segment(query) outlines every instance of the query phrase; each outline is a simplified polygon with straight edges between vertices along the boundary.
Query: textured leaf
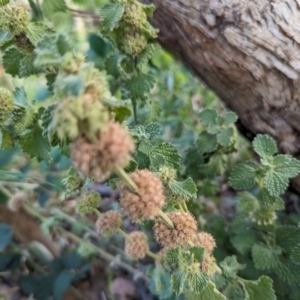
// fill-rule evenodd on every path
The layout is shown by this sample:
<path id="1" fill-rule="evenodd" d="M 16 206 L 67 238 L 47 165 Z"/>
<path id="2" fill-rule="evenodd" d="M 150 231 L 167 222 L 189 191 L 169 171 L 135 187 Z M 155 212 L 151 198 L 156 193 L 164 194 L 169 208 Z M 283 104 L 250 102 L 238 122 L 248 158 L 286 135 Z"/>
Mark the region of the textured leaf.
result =
<path id="1" fill-rule="evenodd" d="M 300 240 L 299 243 L 295 248 L 294 247 L 291 253 L 291 259 L 295 264 L 300 265 Z"/>
<path id="2" fill-rule="evenodd" d="M 221 146 L 229 147 L 232 143 L 231 139 L 234 133 L 234 132 L 233 128 L 228 128 L 224 129 L 220 129 L 222 130 L 218 133 L 217 137 L 219 144 L 223 145 Z"/>
<path id="3" fill-rule="evenodd" d="M 71 51 L 71 47 L 67 40 L 65 36 L 61 34 L 48 34 L 43 37 L 37 44 L 35 51 L 37 57 L 35 61 L 36 65 L 44 67 L 58 67 L 61 63 L 64 55 L 69 51 Z"/>
<path id="4" fill-rule="evenodd" d="M 236 256 L 229 256 L 224 259 L 224 260 L 220 262 L 220 265 L 223 271 L 223 274 L 226 278 L 231 279 L 236 279 L 238 271 L 244 269 L 244 266 L 238 263 Z"/>
<path id="5" fill-rule="evenodd" d="M 33 45 L 37 45 L 36 44 L 43 36 L 45 34 L 48 32 L 50 32 L 50 30 L 45 24 L 38 22 L 32 22 L 27 26 L 26 36 L 30 41 Z"/>
<path id="6" fill-rule="evenodd" d="M 145 131 L 148 135 L 149 133 L 149 138 L 151 139 L 157 137 L 161 134 L 162 128 L 161 124 L 154 122 L 152 123 L 150 123 L 145 126 Z"/>
<path id="7" fill-rule="evenodd" d="M 118 23 L 122 16 L 124 11 L 124 6 L 118 3 L 113 3 L 115 4 L 108 4 L 103 7 L 100 11 L 101 21 L 101 30 L 104 31 L 112 31 L 118 24 Z"/>
<path id="8" fill-rule="evenodd" d="M 260 134 L 256 136 L 252 144 L 255 151 L 260 157 L 273 156 L 277 151 L 277 147 L 275 142 L 274 139 L 267 135 L 262 135 Z"/>
<path id="9" fill-rule="evenodd" d="M 140 99 L 144 100 L 145 99 L 145 95 L 150 92 L 150 91 L 154 86 L 155 82 L 155 78 L 153 76 L 146 74 L 139 74 L 124 83 L 124 87 L 129 91 L 132 99 Z"/>
<path id="10" fill-rule="evenodd" d="M 14 139 L 12 134 L 8 131 L 2 128 L 0 131 L 0 148 L 5 149 L 6 149 L 10 148 L 14 146 Z"/>
<path id="11" fill-rule="evenodd" d="M 58 276 L 55 281 L 53 288 L 53 294 L 54 298 L 58 300 L 62 300 L 63 298 L 64 293 L 67 291 L 71 284 L 72 280 L 74 276 L 70 270 L 63 270 Z"/>
<path id="12" fill-rule="evenodd" d="M 272 300 L 276 300 L 275 291 L 274 291 L 272 286 L 273 282 L 272 279 L 266 276 L 261 276 L 257 281 L 241 280 L 240 281 L 241 285 L 242 284 L 246 294 L 246 296 L 245 300 L 267 300 L 265 299 Z"/>
<path id="13" fill-rule="evenodd" d="M 159 267 L 157 267 L 151 272 L 150 276 L 154 284 L 154 293 L 160 296 L 160 299 L 165 299 L 171 297 L 173 293 L 170 282 L 170 276 L 163 268 Z"/>
<path id="14" fill-rule="evenodd" d="M 138 137 L 140 139 L 149 139 L 150 137 L 150 136 L 146 131 L 144 126 L 142 125 L 137 125 L 131 128 L 129 128 L 129 132 L 134 136 Z"/>
<path id="15" fill-rule="evenodd" d="M 266 245 L 260 244 L 255 244 L 252 248 L 252 258 L 256 269 L 261 270 L 266 270 L 275 268 L 278 265 L 279 261 L 278 255 L 280 255 L 281 251 L 279 247 L 273 247 L 271 248 Z"/>
<path id="16" fill-rule="evenodd" d="M 210 134 L 206 132 L 201 132 L 203 133 L 200 133 L 197 141 L 198 149 L 198 150 L 201 154 L 214 152 L 217 148 L 218 144 L 217 136 L 213 134 Z"/>
<path id="17" fill-rule="evenodd" d="M 156 146 L 154 147 L 151 152 L 150 157 L 151 161 L 155 156 L 159 155 L 162 156 L 165 160 L 166 166 L 176 169 L 179 167 L 180 156 L 178 150 L 172 144 L 168 143 L 163 143 Z"/>
<path id="18" fill-rule="evenodd" d="M 153 148 L 153 146 L 150 141 L 146 140 L 144 140 L 139 143 L 138 150 L 142 152 L 148 156 L 149 156 Z"/>
<path id="19" fill-rule="evenodd" d="M 231 237 L 230 240 L 230 241 L 232 244 L 240 253 L 245 255 L 246 253 L 250 251 L 257 238 L 257 234 L 255 232 L 248 229 L 247 231 L 242 232 L 242 233 Z"/>
<path id="20" fill-rule="evenodd" d="M 240 198 L 240 203 L 238 204 L 238 208 L 240 212 L 248 215 L 250 213 L 256 211 L 260 207 L 257 199 L 255 196 L 248 192 L 243 192 L 238 194 Z"/>
<path id="21" fill-rule="evenodd" d="M 300 173 L 300 161 L 297 159 L 289 155 L 278 155 L 274 158 L 273 162 L 274 166 L 274 171 L 280 173 L 278 174 L 283 175 L 288 178 L 292 178 L 296 176 Z"/>
<path id="22" fill-rule="evenodd" d="M 0 6 L 3 6 L 8 4 L 10 0 L 0 0 Z"/>
<path id="23" fill-rule="evenodd" d="M 258 168 L 258 166 L 255 162 L 251 161 L 245 161 L 247 162 L 240 163 L 236 165 L 233 169 L 229 178 L 229 185 L 233 188 L 237 190 L 242 190 L 249 189 L 253 187 L 254 187 L 255 183 L 256 172 Z"/>
<path id="24" fill-rule="evenodd" d="M 64 0 L 44 0 L 41 6 L 42 11 L 45 17 L 50 19 L 53 15 L 54 14 L 58 12 L 64 12 L 68 9 Z"/>
<path id="25" fill-rule="evenodd" d="M 194 256 L 194 258 L 197 262 L 202 263 L 204 259 L 205 251 L 205 249 L 201 247 L 193 247 L 189 249 L 190 253 Z"/>
<path id="26" fill-rule="evenodd" d="M 190 293 L 186 293 L 186 299 L 189 300 L 226 300 L 226 297 L 219 292 L 216 287 L 214 283 L 210 281 L 207 285 L 200 293 L 201 294 Z"/>
<path id="27" fill-rule="evenodd" d="M 263 183 L 264 181 L 264 185 L 271 196 L 277 197 L 285 191 L 289 184 L 289 182 L 288 178 L 281 174 L 277 172 L 271 171 L 269 171 L 264 178 Z"/>
<path id="28" fill-rule="evenodd" d="M 257 198 L 262 205 L 270 207 L 274 210 L 280 210 L 284 209 L 284 204 L 283 200 L 279 197 L 275 197 L 270 195 L 268 191 L 265 189 L 260 189 L 259 193 L 257 197 Z"/>
<path id="29" fill-rule="evenodd" d="M 280 226 L 275 229 L 275 233 L 276 243 L 279 246 L 284 250 L 282 251 L 290 252 L 297 246 L 300 241 L 300 228 L 295 226 Z"/>
<path id="30" fill-rule="evenodd" d="M 289 260 L 282 260 L 278 266 L 274 269 L 275 273 L 279 276 L 279 278 L 286 282 L 290 285 L 294 285 L 299 286 L 300 284 L 300 280 L 299 265 L 298 265 L 293 262 Z"/>
<path id="31" fill-rule="evenodd" d="M 5 51 L 3 58 L 3 65 L 5 69 L 5 71 L 13 76 L 13 77 L 17 76 L 21 78 L 23 77 L 27 77 L 31 75 L 36 74 L 40 72 L 40 69 L 35 66 L 34 64 L 35 56 L 32 52 L 32 54 L 25 54 L 17 49 L 16 47 L 12 47 Z M 17 57 L 18 59 L 15 58 Z"/>
<path id="32" fill-rule="evenodd" d="M 191 292 L 198 294 L 200 294 L 202 290 L 206 287 L 209 281 L 209 277 L 204 273 L 199 272 L 201 271 L 195 272 L 187 272 L 177 271 L 172 275 L 171 280 L 171 284 L 174 291 L 177 294 L 185 293 L 186 291 Z"/>
<path id="33" fill-rule="evenodd" d="M 50 157 L 49 153 L 51 149 L 51 147 L 48 140 L 42 136 L 42 130 L 40 126 L 36 123 L 34 127 L 28 132 L 21 136 L 20 141 L 20 145 L 23 151 L 29 154 L 31 158 L 35 158 L 39 161 L 43 161 L 44 160 L 48 162 L 50 161 Z"/>
<path id="34" fill-rule="evenodd" d="M 3 251 L 5 249 L 12 239 L 13 235 L 13 231 L 12 227 L 6 224 L 0 223 L 0 251 Z"/>
<path id="35" fill-rule="evenodd" d="M 216 123 L 217 113 L 215 110 L 207 109 L 206 109 L 201 112 L 200 112 L 199 116 L 200 118 L 200 122 L 204 125 L 210 127 L 208 126 L 215 125 Z"/>
<path id="36" fill-rule="evenodd" d="M 150 170 L 153 172 L 157 172 L 163 166 L 167 165 L 165 156 L 164 156 L 160 154 L 155 154 L 150 156 L 150 161 L 151 165 L 150 166 Z"/>
<path id="37" fill-rule="evenodd" d="M 225 125 L 229 125 L 237 121 L 238 117 L 234 112 L 229 112 L 225 115 L 224 120 Z"/>
<path id="38" fill-rule="evenodd" d="M 188 199 L 191 198 L 196 198 L 197 196 L 197 187 L 191 177 L 186 178 L 183 182 L 179 182 L 175 180 L 171 181 L 169 184 L 169 188 L 171 189 L 172 193 L 183 197 Z"/>
<path id="39" fill-rule="evenodd" d="M 170 265 L 176 264 L 178 263 L 178 259 L 180 254 L 180 250 L 182 250 L 180 248 L 176 248 L 174 249 L 170 249 L 167 253 L 165 257 L 164 261 L 166 264 L 172 266 Z"/>
<path id="40" fill-rule="evenodd" d="M 106 71 L 110 74 L 114 76 L 118 76 L 121 74 L 125 75 L 125 73 L 126 73 L 122 67 L 122 60 L 127 57 L 118 53 L 117 53 L 108 57 L 105 64 L 106 68 Z"/>
<path id="41" fill-rule="evenodd" d="M 137 63 L 137 68 L 138 68 L 140 72 L 145 73 L 147 72 L 148 63 L 154 54 L 160 47 L 158 44 L 149 44 L 145 50 L 138 56 Z"/>

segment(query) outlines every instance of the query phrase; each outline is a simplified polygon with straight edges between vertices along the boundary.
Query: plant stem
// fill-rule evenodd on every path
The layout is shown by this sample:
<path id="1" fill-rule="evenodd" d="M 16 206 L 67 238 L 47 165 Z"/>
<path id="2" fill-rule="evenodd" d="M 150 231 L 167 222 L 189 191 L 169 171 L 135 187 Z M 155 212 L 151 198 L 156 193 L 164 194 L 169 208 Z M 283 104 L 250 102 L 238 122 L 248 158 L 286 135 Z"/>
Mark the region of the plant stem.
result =
<path id="1" fill-rule="evenodd" d="M 27 213 L 33 216 L 34 216 L 40 220 L 40 221 L 45 222 L 47 218 L 42 215 L 31 207 L 31 206 L 27 204 L 23 204 L 22 206 Z"/>
<path id="2" fill-rule="evenodd" d="M 158 215 L 165 223 L 170 229 L 174 229 L 174 225 L 172 221 L 170 219 L 162 210 L 158 210 Z"/>
<path id="3" fill-rule="evenodd" d="M 125 183 L 134 193 L 138 193 L 138 188 L 134 181 L 132 180 L 124 170 L 123 168 L 117 167 L 116 166 L 115 171 L 118 175 Z"/>

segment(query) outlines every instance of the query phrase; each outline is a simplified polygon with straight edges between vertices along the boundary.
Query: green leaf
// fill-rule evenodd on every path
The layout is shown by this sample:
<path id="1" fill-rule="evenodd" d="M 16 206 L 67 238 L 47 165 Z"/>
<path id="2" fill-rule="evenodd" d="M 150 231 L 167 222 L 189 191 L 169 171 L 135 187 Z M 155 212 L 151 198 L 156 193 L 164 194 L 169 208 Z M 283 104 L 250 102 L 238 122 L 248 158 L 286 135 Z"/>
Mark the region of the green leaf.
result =
<path id="1" fill-rule="evenodd" d="M 300 280 L 299 265 L 296 264 L 292 261 L 285 259 L 286 260 L 281 260 L 279 265 L 274 269 L 275 273 L 277 274 L 280 279 L 286 282 L 290 285 L 292 285 L 299 286 Z"/>
<path id="2" fill-rule="evenodd" d="M 45 34 L 50 32 L 50 30 L 44 23 L 36 22 L 32 22 L 27 26 L 26 36 L 30 41 L 33 45 L 37 45 L 36 44 Z"/>
<path id="3" fill-rule="evenodd" d="M 0 47 L 2 46 L 13 39 L 15 37 L 8 31 L 0 31 Z"/>
<path id="4" fill-rule="evenodd" d="M 13 147 L 15 145 L 13 135 L 8 131 L 3 128 L 0 131 L 0 148 L 5 149 L 7 149 Z"/>
<path id="5" fill-rule="evenodd" d="M 253 245 L 257 239 L 257 235 L 254 231 L 247 229 L 241 233 L 234 236 L 230 237 L 230 241 L 235 248 L 242 254 L 244 255 L 250 251 Z"/>
<path id="6" fill-rule="evenodd" d="M 5 69 L 6 72 L 10 74 L 14 77 L 17 76 L 21 78 L 23 77 L 27 77 L 31 75 L 39 73 L 41 70 L 37 67 L 34 64 L 35 57 L 34 53 L 28 53 L 26 54 L 22 52 L 15 47 L 12 47 L 5 51 L 3 58 L 3 65 Z M 15 58 L 17 57 L 18 59 Z"/>
<path id="7" fill-rule="evenodd" d="M 124 6 L 119 3 L 116 3 L 112 4 L 108 4 L 103 7 L 100 11 L 101 21 L 101 31 L 112 31 L 118 24 L 123 14 L 124 10 Z"/>
<path id="8" fill-rule="evenodd" d="M 209 282 L 205 288 L 199 293 L 201 294 L 190 293 L 186 293 L 185 295 L 187 300 L 226 300 L 226 297 L 219 292 L 213 282 L 209 281 Z"/>
<path id="9" fill-rule="evenodd" d="M 280 210 L 284 209 L 284 204 L 283 200 L 279 197 L 275 197 L 270 195 L 268 191 L 264 188 L 260 189 L 258 196 L 257 197 L 257 198 L 262 205 L 270 207 L 274 210 Z"/>
<path id="10" fill-rule="evenodd" d="M 238 204 L 238 208 L 240 212 L 248 215 L 250 213 L 256 211 L 260 207 L 257 199 L 255 196 L 248 192 L 243 192 L 238 194 L 240 198 L 240 203 Z"/>
<path id="11" fill-rule="evenodd" d="M 44 0 L 41 6 L 42 11 L 45 17 L 51 19 L 53 15 L 54 14 L 58 12 L 65 12 L 67 11 L 67 7 L 65 1 L 63 0 Z"/>
<path id="12" fill-rule="evenodd" d="M 291 253 L 291 259 L 295 264 L 300 265 L 300 240 L 299 243 L 295 248 L 294 247 Z"/>
<path id="13" fill-rule="evenodd" d="M 166 161 L 165 156 L 164 156 L 160 154 L 155 154 L 150 156 L 150 170 L 153 172 L 157 172 L 163 166 L 167 165 Z"/>
<path id="14" fill-rule="evenodd" d="M 138 150 L 142 152 L 148 156 L 149 156 L 153 148 L 153 146 L 149 140 L 142 140 L 139 145 L 138 148 Z"/>
<path id="15" fill-rule="evenodd" d="M 281 249 L 280 248 L 275 246 L 271 248 L 266 245 L 262 244 L 255 244 L 252 248 L 252 258 L 256 269 L 261 270 L 266 270 L 275 268 L 278 265 L 279 261 L 278 255 L 282 254 L 281 253 Z"/>
<path id="16" fill-rule="evenodd" d="M 140 99 L 145 100 L 146 96 L 154 86 L 156 81 L 154 77 L 148 74 L 138 74 L 129 80 L 124 83 L 124 88 L 128 90 L 130 93 L 132 99 Z"/>
<path id="17" fill-rule="evenodd" d="M 199 116 L 200 118 L 200 122 L 204 125 L 208 127 L 213 125 L 217 125 L 216 124 L 217 113 L 216 110 L 206 109 L 201 112 L 200 112 Z"/>
<path id="18" fill-rule="evenodd" d="M 217 148 L 218 144 L 217 136 L 213 134 L 210 134 L 204 131 L 205 132 L 200 133 L 197 141 L 198 149 L 201 154 L 214 152 Z"/>
<path id="19" fill-rule="evenodd" d="M 300 240 L 300 228 L 295 226 L 280 226 L 275 229 L 275 232 L 276 244 L 282 248 L 284 252 L 290 252 L 299 244 Z"/>
<path id="20" fill-rule="evenodd" d="M 126 73 L 123 68 L 122 65 L 122 61 L 127 57 L 124 55 L 122 55 L 118 53 L 117 53 L 108 57 L 105 63 L 106 71 L 110 74 L 114 76 L 119 76 L 120 74 L 125 75 Z"/>
<path id="21" fill-rule="evenodd" d="M 154 122 L 152 123 L 150 123 L 145 126 L 145 131 L 149 136 L 150 140 L 151 139 L 158 137 L 161 133 L 162 129 L 162 125 L 158 123 Z"/>
<path id="22" fill-rule="evenodd" d="M 137 67 L 140 72 L 145 73 L 147 72 L 148 63 L 154 54 L 160 47 L 158 44 L 149 44 L 145 50 L 138 56 L 137 63 Z"/>
<path id="23" fill-rule="evenodd" d="M 219 144 L 223 145 L 221 146 L 229 147 L 232 143 L 231 139 L 234 133 L 234 132 L 233 128 L 228 128 L 224 129 L 220 129 L 222 130 L 217 134 L 217 137 Z"/>
<path id="24" fill-rule="evenodd" d="M 170 283 L 170 275 L 161 267 L 157 267 L 149 274 L 152 281 L 154 285 L 154 293 L 160 296 L 161 299 L 165 299 L 171 297 L 173 293 Z"/>
<path id="25" fill-rule="evenodd" d="M 170 266 L 174 264 L 176 264 L 177 266 L 179 256 L 180 254 L 181 248 L 176 248 L 174 249 L 170 249 L 167 253 L 164 260 L 165 264 L 169 265 Z"/>
<path id="26" fill-rule="evenodd" d="M 182 182 L 179 182 L 175 180 L 174 180 L 169 183 L 169 187 L 171 190 L 173 194 L 177 195 L 182 196 L 187 199 L 192 198 L 196 198 L 197 196 L 197 187 L 192 178 L 190 177 L 189 177 Z"/>
<path id="27" fill-rule="evenodd" d="M 13 95 L 14 93 L 15 102 L 20 105 L 25 107 L 29 107 L 28 103 L 27 102 L 27 97 L 24 87 L 18 87 L 14 90 Z"/>
<path id="28" fill-rule="evenodd" d="M 224 260 L 220 262 L 220 265 L 223 271 L 223 275 L 228 279 L 236 279 L 238 271 L 244 269 L 244 265 L 239 264 L 236 258 L 236 256 L 229 256 L 224 259 Z"/>
<path id="29" fill-rule="evenodd" d="M 3 251 L 11 241 L 13 236 L 13 231 L 12 227 L 6 224 L 0 223 L 0 251 Z"/>
<path id="30" fill-rule="evenodd" d="M 255 151 L 259 156 L 263 158 L 269 156 L 273 156 L 277 151 L 277 147 L 275 142 L 274 139 L 267 135 L 264 135 L 258 134 L 253 141 L 253 143 L 252 144 Z"/>
<path id="31" fill-rule="evenodd" d="M 226 114 L 224 118 L 224 123 L 225 125 L 229 125 L 237 121 L 238 117 L 234 112 L 230 112 L 226 113 Z"/>
<path id="32" fill-rule="evenodd" d="M 256 173 L 258 169 L 258 164 L 252 161 L 245 161 L 247 162 L 240 163 L 236 165 L 233 169 L 229 178 L 229 185 L 233 188 L 237 190 L 243 190 L 250 189 L 255 186 L 255 181 Z"/>
<path id="33" fill-rule="evenodd" d="M 281 174 L 275 171 L 270 170 L 265 176 L 263 180 L 264 185 L 267 190 L 271 196 L 277 197 L 285 191 L 289 184 L 289 182 L 288 178 Z"/>
<path id="34" fill-rule="evenodd" d="M 201 273 L 200 271 L 196 272 L 192 271 L 190 272 L 176 271 L 171 277 L 171 285 L 175 293 L 178 295 L 182 293 L 185 293 L 186 291 L 191 292 L 198 294 L 200 294 L 202 290 L 206 287 L 209 281 L 209 277 L 205 273 Z"/>
<path id="35" fill-rule="evenodd" d="M 172 144 L 168 143 L 163 143 L 153 147 L 153 148 L 150 154 L 150 158 L 151 160 L 155 158 L 156 155 L 162 156 L 165 160 L 165 165 L 170 167 L 176 169 L 179 167 L 180 156 L 178 150 Z"/>
<path id="36" fill-rule="evenodd" d="M 58 300 L 62 300 L 65 292 L 68 290 L 72 282 L 72 280 L 74 276 L 72 271 L 70 270 L 64 270 L 60 272 L 60 273 L 57 277 L 54 284 L 53 289 L 53 294 L 54 298 Z"/>
<path id="37" fill-rule="evenodd" d="M 287 177 L 288 178 L 292 178 L 296 176 L 300 173 L 300 161 L 297 159 L 289 155 L 278 155 L 273 159 L 274 171 L 276 172 Z"/>
<path id="38" fill-rule="evenodd" d="M 0 0 L 0 6 L 4 6 L 8 4 L 10 0 Z"/>
<path id="39" fill-rule="evenodd" d="M 38 123 L 36 123 L 34 127 L 29 131 L 20 137 L 20 145 L 23 151 L 29 154 L 31 158 L 35 158 L 39 161 L 44 161 L 48 162 L 51 160 L 50 157 L 49 153 L 51 149 L 51 147 L 48 140 L 42 136 L 42 130 Z"/>
<path id="40" fill-rule="evenodd" d="M 276 300 L 275 291 L 274 291 L 272 286 L 273 282 L 272 279 L 266 276 L 262 276 L 256 281 L 243 280 L 241 279 L 239 280 L 243 287 L 245 291 L 246 296 L 245 300 L 267 300 L 265 299 L 272 300 Z"/>
<path id="41" fill-rule="evenodd" d="M 50 34 L 43 36 L 43 37 L 37 44 L 35 51 L 37 57 L 34 63 L 39 66 L 48 68 L 59 67 L 62 62 L 64 55 L 68 52 L 72 50 L 70 45 L 67 40 L 65 36 L 61 34 Z"/>
<path id="42" fill-rule="evenodd" d="M 205 251 L 205 249 L 201 247 L 195 247 L 197 246 L 193 247 L 189 249 L 190 253 L 194 256 L 194 258 L 197 262 L 202 263 L 204 259 Z"/>

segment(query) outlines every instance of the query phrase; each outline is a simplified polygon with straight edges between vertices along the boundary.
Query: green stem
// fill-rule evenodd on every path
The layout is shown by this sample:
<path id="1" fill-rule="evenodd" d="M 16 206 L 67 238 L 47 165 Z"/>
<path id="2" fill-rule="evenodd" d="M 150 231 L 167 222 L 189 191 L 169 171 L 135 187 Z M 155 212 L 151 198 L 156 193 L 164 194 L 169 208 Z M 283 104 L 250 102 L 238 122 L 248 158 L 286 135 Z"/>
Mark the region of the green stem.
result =
<path id="1" fill-rule="evenodd" d="M 48 219 L 42 215 L 37 211 L 29 205 L 27 204 L 23 204 L 23 206 L 22 206 L 28 214 L 29 214 L 36 217 L 37 218 L 41 221 L 44 222 Z"/>
<path id="2" fill-rule="evenodd" d="M 8 189 L 3 186 L 0 186 L 0 189 L 3 193 L 4 194 L 9 198 L 11 198 L 13 195 Z"/>
<path id="3" fill-rule="evenodd" d="M 170 229 L 174 229 L 174 225 L 172 221 L 170 219 L 162 210 L 158 210 L 158 215 L 165 223 Z"/>
<path id="4" fill-rule="evenodd" d="M 115 171 L 118 175 L 125 183 L 134 193 L 136 193 L 138 192 L 138 188 L 134 181 L 132 180 L 124 170 L 123 168 L 117 167 L 116 166 Z"/>
<path id="5" fill-rule="evenodd" d="M 195 247 L 195 245 L 192 241 L 188 241 L 188 245 L 191 247 Z"/>

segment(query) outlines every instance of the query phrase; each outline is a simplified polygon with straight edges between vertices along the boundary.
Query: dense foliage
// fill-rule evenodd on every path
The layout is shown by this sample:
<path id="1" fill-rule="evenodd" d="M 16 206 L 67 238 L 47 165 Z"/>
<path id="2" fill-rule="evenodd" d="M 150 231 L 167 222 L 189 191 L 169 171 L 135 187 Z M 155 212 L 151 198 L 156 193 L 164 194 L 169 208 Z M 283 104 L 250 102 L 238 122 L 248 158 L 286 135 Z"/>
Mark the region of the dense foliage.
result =
<path id="1" fill-rule="evenodd" d="M 245 300 L 300 299 L 297 291 L 300 281 L 300 215 L 284 213 L 285 205 L 281 197 L 289 185 L 289 180 L 300 173 L 300 162 L 291 156 L 279 154 L 275 141 L 267 135 L 257 135 L 252 143 L 254 155 L 248 150 L 248 143 L 239 136 L 234 124 L 237 120 L 237 115 L 220 107 L 214 95 L 200 84 L 185 69 L 159 48 L 155 40 L 158 32 L 148 21 L 154 10 L 154 6 L 142 4 L 135 0 L 89 1 L 73 1 L 68 8 L 65 0 L 24 1 L 0 0 L 0 46 L 4 74 L 0 80 L 0 155 L 0 188 L 2 205 L 0 205 L 0 272 L 10 271 L 17 275 L 17 283 L 22 293 L 37 299 L 62 299 L 68 289 L 79 299 L 86 299 L 76 287 L 98 258 L 115 264 L 132 274 L 141 274 L 144 281 L 149 283 L 151 293 L 161 299 Z M 119 193 L 119 199 L 104 201 L 104 191 L 97 191 L 103 182 Z M 74 22 L 78 16 L 94 22 Z M 123 247 L 116 235 L 125 240 Z"/>

